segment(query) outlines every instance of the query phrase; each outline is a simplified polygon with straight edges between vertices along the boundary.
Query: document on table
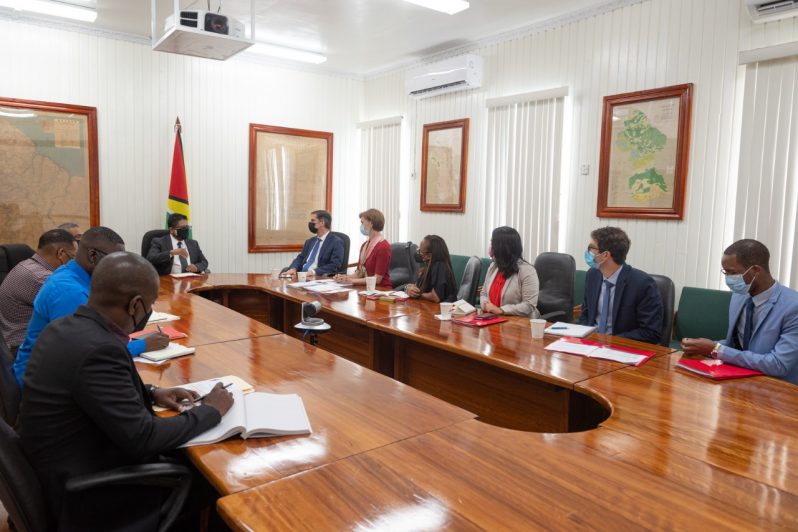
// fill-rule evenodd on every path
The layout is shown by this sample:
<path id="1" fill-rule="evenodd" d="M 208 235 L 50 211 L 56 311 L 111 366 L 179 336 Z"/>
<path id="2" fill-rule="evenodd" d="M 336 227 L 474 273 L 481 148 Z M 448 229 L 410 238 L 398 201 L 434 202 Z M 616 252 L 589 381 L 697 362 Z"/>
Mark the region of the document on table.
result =
<path id="1" fill-rule="evenodd" d="M 179 320 L 180 318 L 179 316 L 163 312 L 153 311 L 147 323 L 149 324 L 158 323 L 162 323 Z"/>
<path id="2" fill-rule="evenodd" d="M 564 322 L 557 322 L 543 331 L 548 334 L 580 338 L 585 338 L 594 332 L 598 327 L 566 323 Z"/>
<path id="3" fill-rule="evenodd" d="M 653 352 L 622 348 L 614 348 L 597 342 L 593 342 L 576 338 L 564 338 L 551 343 L 545 347 L 546 350 L 569 354 L 573 354 L 593 358 L 598 358 L 638 366 L 653 356 Z"/>

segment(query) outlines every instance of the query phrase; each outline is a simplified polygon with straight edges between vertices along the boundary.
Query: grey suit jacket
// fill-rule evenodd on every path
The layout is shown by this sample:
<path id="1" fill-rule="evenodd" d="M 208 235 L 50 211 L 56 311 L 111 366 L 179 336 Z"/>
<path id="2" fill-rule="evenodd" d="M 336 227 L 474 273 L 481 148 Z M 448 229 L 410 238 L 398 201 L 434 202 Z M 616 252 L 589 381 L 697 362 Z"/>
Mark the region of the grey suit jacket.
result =
<path id="1" fill-rule="evenodd" d="M 539 312 L 536 307 L 539 293 L 539 280 L 534 266 L 524 260 L 518 259 L 519 272 L 507 279 L 502 291 L 502 302 L 501 309 L 505 314 L 525 316 L 532 318 L 539 317 Z M 490 288 L 498 272 L 496 264 L 492 263 L 488 270 L 480 297 L 480 304 L 484 307 L 485 303 L 489 302 L 489 296 Z"/>

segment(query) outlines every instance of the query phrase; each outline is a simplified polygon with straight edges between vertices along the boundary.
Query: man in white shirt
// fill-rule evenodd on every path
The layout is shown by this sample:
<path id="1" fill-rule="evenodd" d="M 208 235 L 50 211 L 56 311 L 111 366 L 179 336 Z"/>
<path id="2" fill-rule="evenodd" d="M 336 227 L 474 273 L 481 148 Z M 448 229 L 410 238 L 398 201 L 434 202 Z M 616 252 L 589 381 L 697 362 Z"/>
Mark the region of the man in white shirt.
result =
<path id="1" fill-rule="evenodd" d="M 169 234 L 162 237 L 153 239 L 146 258 L 151 262 L 161 276 L 173 273 L 202 273 L 208 268 L 208 262 L 201 250 L 197 241 L 189 238 L 190 227 L 187 219 L 183 214 L 174 213 L 169 216 L 168 222 L 169 226 Z"/>
<path id="2" fill-rule="evenodd" d="M 299 271 L 307 272 L 311 275 L 326 276 L 338 273 L 341 269 L 345 259 L 344 254 L 344 244 L 342 240 L 331 232 L 331 214 L 324 210 L 312 211 L 308 227 L 309 231 L 316 235 L 305 242 L 303 249 L 289 266 L 285 272 L 292 275 Z"/>

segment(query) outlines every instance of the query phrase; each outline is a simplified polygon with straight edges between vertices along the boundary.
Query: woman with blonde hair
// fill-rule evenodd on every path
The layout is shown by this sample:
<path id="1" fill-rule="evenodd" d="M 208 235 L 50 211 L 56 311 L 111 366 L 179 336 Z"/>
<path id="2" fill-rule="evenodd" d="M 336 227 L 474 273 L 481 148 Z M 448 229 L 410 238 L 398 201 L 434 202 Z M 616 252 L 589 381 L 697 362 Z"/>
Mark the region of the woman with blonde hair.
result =
<path id="1" fill-rule="evenodd" d="M 389 270 L 391 259 L 391 245 L 384 237 L 382 233 L 385 221 L 384 215 L 378 210 L 371 208 L 359 214 L 361 224 L 360 231 L 362 235 L 369 237 L 361 246 L 357 268 L 352 275 L 346 275 L 340 274 L 335 277 L 336 281 L 347 282 L 357 285 L 366 283 L 366 277 L 375 276 L 377 289 L 390 290 L 392 287 L 389 275 Z"/>

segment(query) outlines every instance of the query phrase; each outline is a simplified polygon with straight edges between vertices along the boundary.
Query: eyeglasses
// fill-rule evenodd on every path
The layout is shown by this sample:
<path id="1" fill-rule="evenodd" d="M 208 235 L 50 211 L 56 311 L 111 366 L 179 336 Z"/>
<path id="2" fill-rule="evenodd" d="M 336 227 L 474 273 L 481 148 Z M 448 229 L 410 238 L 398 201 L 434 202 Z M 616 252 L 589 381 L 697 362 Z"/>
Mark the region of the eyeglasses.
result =
<path id="1" fill-rule="evenodd" d="M 741 275 L 745 276 L 754 266 L 752 266 L 747 269 L 741 274 L 735 273 L 737 272 L 730 272 L 724 269 L 720 270 L 723 276 L 732 275 Z"/>
<path id="2" fill-rule="evenodd" d="M 590 252 L 591 252 L 595 251 L 596 253 L 600 252 L 600 251 L 598 247 L 591 244 L 590 243 L 587 247 L 587 251 Z"/>

